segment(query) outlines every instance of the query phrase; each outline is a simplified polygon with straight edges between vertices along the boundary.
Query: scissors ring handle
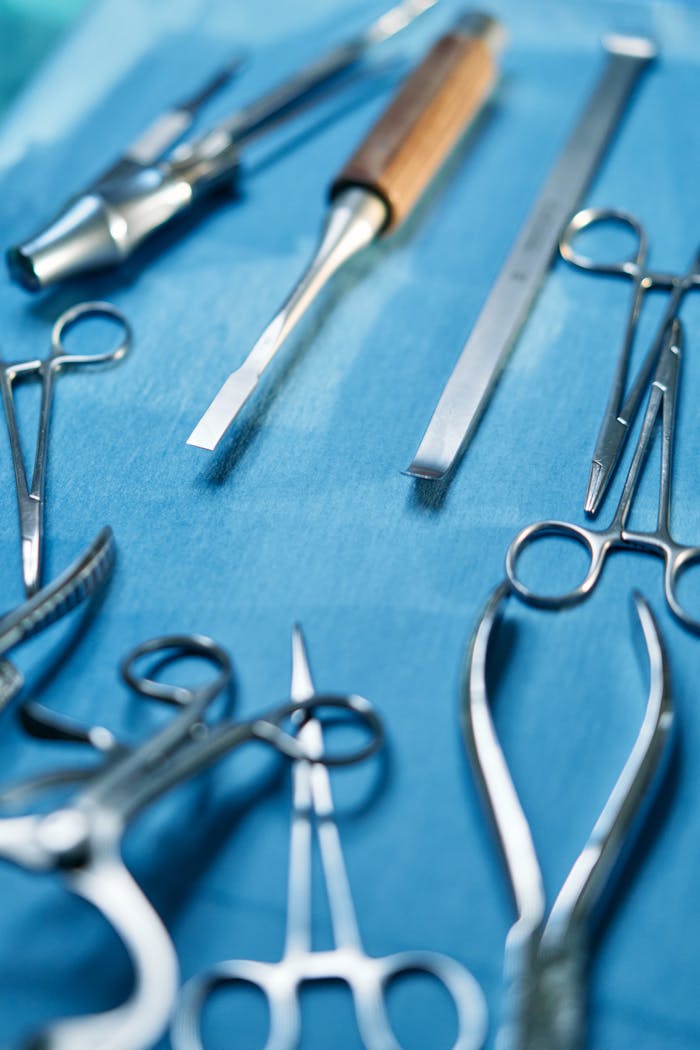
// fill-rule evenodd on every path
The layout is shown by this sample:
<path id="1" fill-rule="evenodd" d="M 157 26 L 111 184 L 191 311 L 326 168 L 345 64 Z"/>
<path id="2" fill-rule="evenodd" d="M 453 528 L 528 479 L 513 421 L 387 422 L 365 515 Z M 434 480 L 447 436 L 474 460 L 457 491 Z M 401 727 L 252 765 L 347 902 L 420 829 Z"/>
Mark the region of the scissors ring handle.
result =
<path id="1" fill-rule="evenodd" d="M 452 1050 L 481 1050 L 486 1036 L 488 1017 L 486 1001 L 481 987 L 469 970 L 455 959 L 441 953 L 425 950 L 410 950 L 372 959 L 372 963 L 377 969 L 383 991 L 393 981 L 412 974 L 422 974 L 435 978 L 444 988 L 452 1000 L 457 1014 L 458 1032 Z M 378 1017 L 374 1002 L 370 1001 L 361 1027 L 366 1036 L 374 1033 L 378 1037 L 372 1042 L 365 1038 L 367 1045 L 381 1046 L 388 1045 L 384 1038 L 383 1025 L 389 1021 L 383 1009 Z M 358 1006 L 366 1001 L 363 985 L 358 985 L 355 993 Z M 382 1029 L 377 1029 L 377 1022 L 380 1018 Z"/>
<path id="2" fill-rule="evenodd" d="M 646 234 L 643 227 L 635 217 L 628 213 L 618 209 L 586 208 L 576 213 L 567 226 L 560 240 L 559 248 L 561 256 L 568 262 L 578 268 L 595 272 L 614 275 L 621 274 L 637 279 L 643 276 L 642 270 L 645 265 L 648 247 Z M 599 261 L 576 250 L 574 242 L 578 235 L 584 231 L 603 224 L 611 224 L 626 227 L 634 234 L 637 242 L 636 252 L 628 258 L 611 262 Z"/>
<path id="3" fill-rule="evenodd" d="M 548 520 L 535 523 L 521 530 L 512 541 L 507 551 L 505 568 L 507 578 L 514 591 L 527 603 L 540 608 L 557 609 L 568 607 L 582 601 L 594 587 L 599 577 L 606 552 L 612 541 L 606 532 L 597 532 L 571 523 L 554 520 Z M 580 584 L 568 591 L 560 594 L 542 594 L 528 587 L 519 575 L 518 561 L 526 548 L 547 537 L 558 537 L 573 541 L 586 550 L 590 559 L 589 568 Z"/>
<path id="4" fill-rule="evenodd" d="M 674 545 L 675 549 L 665 553 L 665 572 L 664 587 L 666 600 L 669 607 L 681 624 L 694 633 L 700 634 L 700 620 L 692 616 L 686 609 L 677 595 L 678 581 L 694 566 L 700 565 L 700 547 L 679 547 Z"/>
<path id="5" fill-rule="evenodd" d="M 133 332 L 129 321 L 121 311 L 109 302 L 93 300 L 80 303 L 69 308 L 60 315 L 54 324 L 51 335 L 51 352 L 54 359 L 58 358 L 63 365 L 79 364 L 106 365 L 120 361 L 128 352 L 132 344 Z M 71 354 L 66 351 L 63 340 L 67 332 L 78 325 L 82 319 L 101 317 L 115 321 L 123 330 L 123 337 L 115 349 L 103 353 L 89 354 Z"/>
<path id="6" fill-rule="evenodd" d="M 196 703 L 205 705 L 226 688 L 232 678 L 233 670 L 230 657 L 225 649 L 209 637 L 195 634 L 173 634 L 150 639 L 138 645 L 121 660 L 120 673 L 126 684 L 143 696 L 179 706 L 185 706 Z M 147 675 L 137 673 L 136 664 L 147 655 L 160 654 L 157 666 L 162 666 L 189 657 L 200 658 L 214 667 L 217 673 L 211 681 L 199 686 L 182 686 L 159 681 Z"/>
<path id="7" fill-rule="evenodd" d="M 384 742 L 384 730 L 381 718 L 368 700 L 359 695 L 315 694 L 306 700 L 289 702 L 256 720 L 252 726 L 252 734 L 258 739 L 271 744 L 284 755 L 295 760 L 317 761 L 326 766 L 344 766 L 360 762 L 377 752 Z M 317 717 L 323 708 L 342 710 L 352 715 L 354 720 L 362 724 L 369 733 L 369 738 L 354 748 L 339 752 L 326 752 L 320 756 L 307 753 L 297 736 L 286 731 L 281 724 L 297 713 L 303 713 Z"/>

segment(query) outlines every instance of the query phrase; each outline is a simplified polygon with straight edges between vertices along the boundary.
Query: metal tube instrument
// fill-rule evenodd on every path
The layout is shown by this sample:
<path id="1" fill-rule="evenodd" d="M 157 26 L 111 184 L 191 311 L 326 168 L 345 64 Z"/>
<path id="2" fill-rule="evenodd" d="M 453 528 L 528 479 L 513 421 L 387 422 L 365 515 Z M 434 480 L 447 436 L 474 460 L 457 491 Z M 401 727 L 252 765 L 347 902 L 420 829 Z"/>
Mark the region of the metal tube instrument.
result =
<path id="1" fill-rule="evenodd" d="M 472 11 L 460 18 L 453 30 L 441 38 L 403 84 L 397 96 L 332 184 L 330 195 L 331 202 L 320 243 L 311 264 L 240 367 L 229 376 L 188 439 L 188 444 L 213 451 L 256 387 L 262 373 L 324 285 L 345 262 L 380 236 L 396 228 L 408 215 L 489 94 L 496 79 L 495 59 L 505 39 L 502 27 L 494 18 Z"/>
<path id="2" fill-rule="evenodd" d="M 200 198 L 235 175 L 239 160 L 239 149 L 254 136 L 308 104 L 317 93 L 360 62 L 371 48 L 396 35 L 437 0 L 402 0 L 357 35 L 334 48 L 195 140 L 184 142 L 168 156 L 164 155 L 190 126 L 196 113 L 242 64 L 236 57 L 194 96 L 162 114 L 114 165 L 66 205 L 50 223 L 23 244 L 11 248 L 6 255 L 11 278 L 28 290 L 39 290 L 64 279 L 121 263 L 148 237 L 187 210 Z"/>
<path id="3" fill-rule="evenodd" d="M 84 727 L 33 702 L 25 712 L 24 727 L 40 738 L 86 745 L 99 753 L 99 763 L 55 770 L 26 780 L 0 793 L 0 804 L 26 804 L 52 791 L 73 787 L 66 800 L 37 813 L 0 817 L 0 857 L 34 873 L 55 873 L 71 892 L 83 898 L 99 911 L 123 942 L 134 970 L 134 986 L 127 1001 L 105 1012 L 56 1021 L 23 1045 L 44 1050 L 149 1050 L 164 1032 L 173 1007 L 179 983 L 176 953 L 163 923 L 123 861 L 120 849 L 123 837 L 136 815 L 167 791 L 251 740 L 259 740 L 294 759 L 308 758 L 331 765 L 350 764 L 374 752 L 382 740 L 382 724 L 369 702 L 356 695 L 320 695 L 313 698 L 316 709 L 339 709 L 367 730 L 354 751 L 313 757 L 301 741 L 283 727 L 293 714 L 311 709 L 307 700 L 289 700 L 253 719 L 241 721 L 210 713 L 213 702 L 229 685 L 233 670 L 228 652 L 212 640 L 200 635 L 175 635 L 150 640 L 138 646 L 121 661 L 122 678 L 138 695 L 171 705 L 178 713 L 136 747 L 124 744 L 105 726 Z M 150 659 L 151 675 L 181 659 L 197 657 L 211 665 L 215 674 L 209 681 L 193 686 L 173 685 L 138 671 Z"/>
<path id="4" fill-rule="evenodd" d="M 502 369 L 555 254 L 563 230 L 590 183 L 637 80 L 657 52 L 653 43 L 644 37 L 609 36 L 602 41 L 607 58 L 605 68 L 584 111 L 525 222 L 442 393 L 407 474 L 426 480 L 442 480 L 455 464 L 472 437 Z"/>
<path id="5" fill-rule="evenodd" d="M 490 597 L 469 647 L 462 696 L 462 727 L 468 754 L 501 848 L 516 907 L 516 920 L 507 935 L 504 968 L 507 983 L 504 1015 L 496 1042 L 498 1050 L 579 1050 L 585 1045 L 586 983 L 590 933 L 598 904 L 644 815 L 665 768 L 674 720 L 669 674 L 662 638 L 649 606 L 639 594 L 634 594 L 635 617 L 642 632 L 649 672 L 649 688 L 641 727 L 628 757 L 588 839 L 565 880 L 548 915 L 542 874 L 530 829 L 496 733 L 489 702 L 486 671 L 489 646 L 510 588 L 505 582 Z"/>

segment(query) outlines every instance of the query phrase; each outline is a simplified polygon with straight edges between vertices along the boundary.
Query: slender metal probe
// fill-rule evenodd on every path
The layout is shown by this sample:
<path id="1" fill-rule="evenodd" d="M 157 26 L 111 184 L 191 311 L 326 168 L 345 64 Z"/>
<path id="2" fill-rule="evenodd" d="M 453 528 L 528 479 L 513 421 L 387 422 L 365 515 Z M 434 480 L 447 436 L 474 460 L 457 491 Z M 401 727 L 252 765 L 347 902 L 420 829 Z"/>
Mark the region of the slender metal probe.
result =
<path id="1" fill-rule="evenodd" d="M 489 94 L 496 79 L 495 59 L 505 39 L 501 24 L 487 15 L 472 12 L 462 17 L 451 32 L 442 37 L 403 84 L 401 90 L 331 186 L 331 201 L 320 244 L 310 265 L 240 367 L 229 376 L 188 439 L 188 444 L 212 451 L 258 385 L 259 378 L 313 300 L 342 264 L 380 236 L 398 226 L 408 215 Z"/>
<path id="2" fill-rule="evenodd" d="M 595 173 L 639 75 L 656 55 L 655 45 L 647 38 L 612 36 L 602 41 L 607 55 L 606 66 L 583 113 L 522 228 L 443 391 L 414 458 L 405 473 L 426 480 L 441 480 L 453 467 L 473 435 L 509 353 L 528 314 L 558 246 L 560 236 Z"/>

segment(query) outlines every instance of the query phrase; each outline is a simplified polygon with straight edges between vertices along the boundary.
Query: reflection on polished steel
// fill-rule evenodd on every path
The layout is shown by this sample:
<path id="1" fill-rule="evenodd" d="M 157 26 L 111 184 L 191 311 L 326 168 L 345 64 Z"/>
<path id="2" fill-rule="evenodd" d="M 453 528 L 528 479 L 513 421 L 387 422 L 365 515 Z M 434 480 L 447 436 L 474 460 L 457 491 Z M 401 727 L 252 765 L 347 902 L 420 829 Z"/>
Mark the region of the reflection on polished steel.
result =
<path id="1" fill-rule="evenodd" d="M 664 594 L 669 607 L 678 620 L 689 630 L 700 633 L 700 621 L 686 609 L 678 594 L 679 584 L 687 570 L 700 564 L 700 547 L 679 545 L 670 535 L 672 457 L 677 407 L 677 397 L 681 350 L 681 326 L 676 319 L 667 329 L 661 354 L 651 388 L 648 405 L 635 451 L 619 502 L 610 525 L 605 529 L 599 530 L 555 520 L 537 522 L 521 530 L 512 542 L 506 555 L 506 574 L 513 587 L 525 601 L 543 608 L 558 608 L 574 604 L 584 599 L 596 585 L 608 554 L 615 549 L 631 548 L 657 555 L 664 560 Z M 530 589 L 520 577 L 518 562 L 525 548 L 549 536 L 571 539 L 586 549 L 590 558 L 589 569 L 583 581 L 569 592 L 559 595 L 545 595 Z M 662 439 L 657 524 L 653 533 L 629 530 L 627 524 L 643 468 L 648 455 L 656 423 L 660 416 Z"/>
<path id="2" fill-rule="evenodd" d="M 548 916 L 542 876 L 530 830 L 496 734 L 489 705 L 486 676 L 489 645 L 509 591 L 505 583 L 490 597 L 469 647 L 462 698 L 462 724 L 469 757 L 494 826 L 512 888 L 517 917 L 507 937 L 505 953 L 506 1005 L 497 1043 L 498 1050 L 580 1050 L 585 1041 L 586 985 L 591 918 L 658 781 L 674 720 L 667 662 L 660 633 L 647 603 L 639 594 L 635 594 L 635 612 L 643 635 L 649 667 L 649 690 L 641 729 L 615 785 L 585 845 L 573 865 Z"/>
<path id="3" fill-rule="evenodd" d="M 27 241 L 10 249 L 6 256 L 11 277 L 30 291 L 40 289 L 62 280 L 123 262 L 150 236 L 236 174 L 241 146 L 274 124 L 293 115 L 316 98 L 317 93 L 360 62 L 371 48 L 397 34 L 438 0 L 402 0 L 358 34 L 335 47 L 199 137 L 182 143 L 166 157 L 165 153 L 189 127 L 198 108 L 239 69 L 241 61 L 237 56 L 195 96 L 166 112 L 100 178 L 70 200 L 52 222 Z"/>
<path id="4" fill-rule="evenodd" d="M 133 748 L 120 743 L 111 731 L 102 726 L 83 727 L 35 703 L 25 707 L 24 725 L 37 736 L 87 745 L 101 754 L 100 763 L 75 769 L 62 768 L 15 785 L 0 796 L 4 805 L 24 803 L 39 795 L 74 784 L 74 792 L 63 804 L 42 814 L 0 818 L 0 857 L 32 871 L 58 873 L 69 890 L 93 904 L 113 927 L 127 949 L 135 974 L 134 991 L 125 1003 L 104 1013 L 58 1020 L 36 1036 L 30 1045 L 47 1050 L 148 1050 L 162 1035 L 170 1016 L 178 986 L 178 969 L 174 949 L 162 922 L 123 863 L 120 843 L 132 819 L 160 795 L 250 740 L 263 741 L 294 760 L 312 757 L 305 743 L 283 728 L 287 719 L 312 707 L 310 701 L 293 699 L 253 719 L 238 722 L 209 710 L 214 699 L 228 687 L 233 669 L 227 652 L 206 636 L 188 635 L 157 638 L 138 646 L 122 662 L 122 676 L 138 694 L 173 705 L 179 713 L 149 739 Z M 329 764 L 351 763 L 373 752 L 382 742 L 382 726 L 370 703 L 359 696 L 314 696 L 314 707 L 341 710 L 368 729 L 369 739 L 353 752 L 321 758 Z M 146 660 L 156 669 L 193 656 L 207 661 L 215 669 L 212 680 L 196 686 L 171 685 L 138 672 Z"/>
<path id="5" fill-rule="evenodd" d="M 241 366 L 229 376 L 189 437 L 187 443 L 210 451 L 214 449 L 258 385 L 259 378 L 289 334 L 320 291 L 339 268 L 351 257 L 373 241 L 386 223 L 387 209 L 383 201 L 371 191 L 357 188 L 346 190 L 335 199 L 327 218 L 321 242 L 312 262 L 279 311 L 266 328 Z"/>
<path id="6" fill-rule="evenodd" d="M 606 408 L 594 451 L 585 503 L 586 513 L 595 514 L 615 473 L 615 469 L 663 348 L 664 338 L 671 322 L 677 317 L 685 292 L 700 285 L 700 251 L 695 255 L 687 271 L 681 274 L 651 272 L 647 267 L 647 237 L 643 227 L 634 217 L 617 209 L 585 209 L 574 216 L 562 237 L 560 248 L 563 258 L 575 266 L 593 273 L 626 277 L 632 281 L 633 291 L 622 346 Z M 631 355 L 645 293 L 654 288 L 665 289 L 670 292 L 664 313 L 649 350 L 626 397 L 624 393 Z M 634 255 L 622 261 L 605 262 L 584 255 L 574 247 L 577 235 L 603 225 L 616 225 L 629 230 L 637 240 Z"/>
<path id="7" fill-rule="evenodd" d="M 18 607 L 0 618 L 0 712 L 4 709 L 22 687 L 23 681 L 21 673 L 5 656 L 8 652 L 57 621 L 81 603 L 99 592 L 110 577 L 115 561 L 115 543 L 112 529 L 107 525 L 100 532 L 89 548 L 53 581 L 48 584 Z"/>
<path id="8" fill-rule="evenodd" d="M 442 983 L 453 1000 L 457 1011 L 459 1032 L 453 1050 L 479 1050 L 487 1030 L 484 998 L 474 978 L 454 959 L 429 951 L 409 951 L 378 958 L 368 956 L 362 946 L 338 829 L 336 824 L 328 769 L 318 763 L 324 756 L 322 726 L 311 710 L 300 723 L 297 739 L 313 762 L 296 759 L 293 769 L 293 808 L 290 849 L 286 938 L 283 958 L 276 964 L 244 959 L 222 963 L 187 983 L 182 992 L 172 1031 L 173 1050 L 202 1050 L 201 1014 L 211 994 L 222 986 L 243 983 L 259 988 L 269 1005 L 270 1028 L 265 1050 L 295 1050 L 301 1039 L 300 988 L 306 983 L 335 980 L 347 984 L 352 993 L 360 1036 L 368 1050 L 400 1050 L 387 1016 L 385 1001 L 387 985 L 402 974 L 427 973 Z M 318 840 L 336 947 L 323 951 L 312 949 L 312 854 L 315 829 Z M 293 638 L 291 698 L 314 705 L 323 703 L 313 684 L 303 637 L 298 627 Z"/>
<path id="9" fill-rule="evenodd" d="M 91 368 L 103 367 L 121 360 L 131 346 L 132 334 L 129 323 L 122 313 L 109 303 L 92 301 L 81 303 L 65 311 L 57 320 L 52 331 L 49 357 L 19 362 L 0 362 L 0 389 L 7 422 L 15 479 L 20 528 L 22 569 L 25 591 L 29 598 L 40 588 L 43 544 L 44 496 L 50 421 L 53 403 L 55 377 L 62 372 L 84 367 Z M 13 389 L 15 384 L 37 378 L 41 384 L 41 401 L 37 445 L 30 487 L 26 474 L 15 408 Z M 116 321 L 123 329 L 124 335 L 115 349 L 103 353 L 73 354 L 67 352 L 63 344 L 66 333 L 87 319 L 95 316 Z"/>
<path id="10" fill-rule="evenodd" d="M 655 46 L 645 38 L 613 36 L 603 40 L 607 58 L 605 69 L 584 111 L 530 213 L 486 301 L 444 389 L 407 474 L 427 480 L 441 480 L 452 469 L 474 433 L 508 355 L 529 312 L 555 254 L 561 233 L 592 179 L 638 77 L 655 56 Z"/>

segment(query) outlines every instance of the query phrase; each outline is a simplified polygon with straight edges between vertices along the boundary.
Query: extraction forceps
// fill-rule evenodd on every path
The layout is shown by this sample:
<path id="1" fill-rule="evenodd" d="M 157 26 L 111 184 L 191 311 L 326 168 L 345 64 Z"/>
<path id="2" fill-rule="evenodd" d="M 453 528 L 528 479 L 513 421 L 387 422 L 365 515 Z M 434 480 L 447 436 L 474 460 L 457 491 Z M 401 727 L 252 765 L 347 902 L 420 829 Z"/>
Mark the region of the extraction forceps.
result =
<path id="1" fill-rule="evenodd" d="M 496 58 L 506 38 L 501 24 L 485 14 L 470 12 L 460 18 L 451 32 L 442 37 L 400 88 L 399 93 L 331 185 L 329 209 L 318 248 L 308 268 L 242 364 L 229 376 L 188 439 L 188 444 L 213 451 L 257 386 L 259 378 L 323 287 L 347 260 L 405 220 L 492 90 L 496 77 Z"/>
<path id="2" fill-rule="evenodd" d="M 7 653 L 60 619 L 84 601 L 98 593 L 110 577 L 115 561 L 115 543 L 112 529 L 106 525 L 87 549 L 59 576 L 15 609 L 0 617 L 0 712 L 4 709 L 19 691 L 24 683 L 20 672 L 7 658 Z"/>
<path id="3" fill-rule="evenodd" d="M 586 984 L 590 931 L 596 908 L 642 816 L 644 805 L 657 787 L 668 752 L 674 718 L 667 662 L 659 630 L 647 602 L 637 593 L 634 597 L 636 616 L 642 631 L 649 667 L 649 690 L 641 729 L 615 785 L 585 845 L 571 869 L 547 917 L 543 879 L 529 827 L 496 734 L 490 708 L 486 679 L 488 649 L 509 590 L 506 582 L 491 595 L 469 647 L 462 699 L 462 726 L 470 761 L 495 829 L 514 896 L 517 917 L 506 939 L 504 971 L 507 983 L 504 1017 L 496 1043 L 498 1050 L 577 1050 L 584 1045 Z"/>
<path id="4" fill-rule="evenodd" d="M 102 367 L 121 360 L 131 345 L 132 333 L 129 323 L 122 313 L 109 303 L 92 301 L 72 306 L 58 318 L 52 330 L 50 352 L 46 358 L 19 362 L 0 362 L 0 388 L 8 429 L 15 479 L 20 529 L 22 570 L 25 592 L 29 598 L 40 588 L 44 523 L 44 496 L 49 434 L 55 379 L 61 372 L 73 369 Z M 24 463 L 14 402 L 14 384 L 28 379 L 38 379 L 41 383 L 41 401 L 37 444 L 31 486 L 28 481 Z M 85 319 L 99 317 L 116 321 L 122 327 L 124 334 L 118 345 L 108 352 L 87 354 L 71 354 L 65 350 L 63 341 L 67 332 Z"/>
<path id="5" fill-rule="evenodd" d="M 618 209 L 584 209 L 573 217 L 563 235 L 560 244 L 560 251 L 563 258 L 578 268 L 598 274 L 626 277 L 632 281 L 632 293 L 621 350 L 607 404 L 594 451 L 585 502 L 585 511 L 593 515 L 597 512 L 610 482 L 662 350 L 665 335 L 671 322 L 678 315 L 685 293 L 700 285 L 700 252 L 696 253 L 688 269 L 682 275 L 650 271 L 647 266 L 648 245 L 646 231 L 636 218 Z M 647 292 L 655 288 L 669 290 L 665 311 L 646 356 L 628 393 L 624 394 L 630 359 L 644 299 Z M 593 228 L 612 224 L 625 228 L 633 234 L 637 247 L 630 257 L 621 261 L 605 261 L 592 258 L 577 251 L 574 241 L 578 235 Z"/>
<path id="6" fill-rule="evenodd" d="M 121 859 L 121 842 L 135 816 L 168 790 L 196 774 L 248 741 L 263 741 L 294 760 L 310 756 L 304 744 L 282 727 L 294 713 L 310 709 L 310 701 L 293 699 L 248 721 L 234 721 L 223 713 L 205 720 L 215 698 L 227 690 L 233 670 L 228 652 L 212 640 L 200 635 L 174 635 L 146 641 L 126 656 L 121 665 L 122 678 L 139 695 L 173 705 L 179 713 L 143 743 L 133 747 L 120 742 L 105 726 L 82 727 L 38 704 L 24 705 L 24 726 L 37 737 L 88 744 L 102 759 L 88 768 L 56 770 L 15 785 L 0 796 L 3 804 L 18 804 L 55 789 L 76 785 L 67 801 L 47 813 L 0 818 L 0 856 L 31 871 L 57 873 L 69 890 L 92 904 L 111 925 L 127 949 L 135 974 L 135 987 L 128 1001 L 106 1012 L 56 1021 L 24 1045 L 45 1050 L 149 1050 L 168 1024 L 179 982 L 176 954 L 162 922 Z M 354 752 L 329 754 L 315 760 L 337 765 L 354 762 L 373 752 L 382 743 L 382 725 L 369 702 L 356 695 L 313 697 L 314 707 L 341 710 L 359 722 L 369 733 Z M 154 676 L 182 658 L 200 657 L 215 669 L 212 680 L 195 686 L 171 685 Z"/>
<path id="7" fill-rule="evenodd" d="M 359 33 L 335 47 L 199 137 L 186 140 L 166 155 L 166 149 L 181 137 L 192 114 L 237 67 L 236 60 L 195 98 L 162 115 L 110 170 L 68 202 L 54 220 L 27 241 L 8 250 L 7 262 L 11 277 L 28 290 L 37 290 L 67 278 L 123 262 L 143 241 L 238 173 L 240 147 L 278 122 L 292 116 L 316 98 L 317 94 L 360 63 L 371 49 L 399 33 L 438 0 L 402 0 Z"/>
<path id="8" fill-rule="evenodd" d="M 663 347 L 651 388 L 647 409 L 636 448 L 619 502 L 610 525 L 601 530 L 555 520 L 538 522 L 521 530 L 511 543 L 506 555 L 506 574 L 515 591 L 528 603 L 541 607 L 554 609 L 572 605 L 584 599 L 596 585 L 608 555 L 612 550 L 630 548 L 658 555 L 665 561 L 664 592 L 669 609 L 685 627 L 700 633 L 700 621 L 687 611 L 678 595 L 679 582 L 685 571 L 700 563 L 700 547 L 679 545 L 670 534 L 672 455 L 676 420 L 678 383 L 681 352 L 681 325 L 674 319 L 665 334 Z M 537 594 L 524 583 L 519 573 L 518 561 L 525 548 L 549 536 L 571 539 L 586 549 L 590 558 L 589 570 L 582 582 L 570 591 L 560 595 Z M 637 532 L 626 527 L 657 421 L 660 416 L 662 439 L 657 523 L 654 532 Z"/>
<path id="9" fill-rule="evenodd" d="M 269 1034 L 264 1050 L 293 1050 L 300 1045 L 301 1031 L 300 991 L 302 984 L 319 981 L 342 981 L 352 993 L 361 1040 L 368 1050 L 400 1050 L 389 1023 L 385 1005 L 387 984 L 401 975 L 418 972 L 427 973 L 442 983 L 457 1009 L 459 1033 L 453 1050 L 480 1050 L 486 1031 L 486 1009 L 480 987 L 462 965 L 447 956 L 425 951 L 409 951 L 378 958 L 368 956 L 362 945 L 334 811 L 328 769 L 318 762 L 324 757 L 323 728 L 310 707 L 301 718 L 297 738 L 307 757 L 294 760 L 292 779 L 293 801 L 285 949 L 281 961 L 273 963 L 232 959 L 189 981 L 182 990 L 171 1033 L 174 1050 L 203 1050 L 200 1019 L 210 995 L 223 986 L 244 983 L 261 990 L 269 1007 Z M 312 950 L 312 857 L 314 827 L 317 833 L 336 947 L 323 951 Z M 313 684 L 303 635 L 297 626 L 293 635 L 291 699 L 314 706 L 320 699 Z"/>

